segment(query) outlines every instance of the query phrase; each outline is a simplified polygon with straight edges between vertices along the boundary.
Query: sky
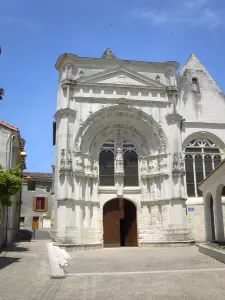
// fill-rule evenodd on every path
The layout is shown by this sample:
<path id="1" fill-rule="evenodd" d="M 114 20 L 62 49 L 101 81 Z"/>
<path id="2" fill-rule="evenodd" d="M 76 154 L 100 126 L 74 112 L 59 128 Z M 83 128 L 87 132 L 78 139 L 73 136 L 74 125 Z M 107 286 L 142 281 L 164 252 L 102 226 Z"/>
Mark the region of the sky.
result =
<path id="1" fill-rule="evenodd" d="M 0 0 L 1 9 L 0 22 L 0 43 L 2 50 L 0 57 L 0 87 L 5 89 L 4 101 L 0 101 L 0 119 L 19 127 L 22 136 L 26 141 L 25 149 L 27 154 L 27 171 L 46 172 L 51 172 L 51 166 L 54 162 L 54 148 L 52 144 L 52 124 L 56 110 L 56 94 L 58 75 L 54 66 L 59 55 L 66 52 L 74 53 L 79 56 L 100 57 L 106 48 L 111 48 L 117 58 L 150 61 L 160 61 L 174 60 L 183 65 L 193 51 L 225 93 L 225 79 L 224 75 L 225 65 L 225 0 L 115 0 L 111 1 L 95 0 L 41 0 L 37 1 L 25 0 Z"/>

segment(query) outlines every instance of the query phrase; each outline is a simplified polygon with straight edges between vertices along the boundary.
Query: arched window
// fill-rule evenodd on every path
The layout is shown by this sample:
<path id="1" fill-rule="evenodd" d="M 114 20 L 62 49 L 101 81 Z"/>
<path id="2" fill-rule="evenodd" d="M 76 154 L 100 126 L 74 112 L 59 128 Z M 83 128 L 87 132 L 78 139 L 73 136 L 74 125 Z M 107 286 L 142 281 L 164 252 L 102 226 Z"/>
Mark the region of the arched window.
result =
<path id="1" fill-rule="evenodd" d="M 103 145 L 100 151 L 99 160 L 99 172 L 100 186 L 114 186 L 114 140 L 109 140 L 108 142 Z"/>
<path id="2" fill-rule="evenodd" d="M 115 161 L 114 153 L 116 153 L 115 143 L 113 139 L 106 142 L 101 148 L 99 158 L 99 172 L 100 186 L 115 186 L 114 173 L 114 159 Z M 138 165 L 138 156 L 135 148 L 133 144 L 126 140 L 123 140 L 123 153 L 124 175 L 124 186 L 139 186 Z"/>
<path id="3" fill-rule="evenodd" d="M 204 138 L 198 138 L 191 141 L 187 146 L 185 150 L 185 160 L 186 176 L 187 192 L 188 196 L 192 197 L 194 196 L 198 197 L 202 196 L 202 192 L 198 188 L 198 186 L 204 178 L 206 178 L 217 165 L 221 163 L 220 149 L 213 142 L 208 139 Z"/>

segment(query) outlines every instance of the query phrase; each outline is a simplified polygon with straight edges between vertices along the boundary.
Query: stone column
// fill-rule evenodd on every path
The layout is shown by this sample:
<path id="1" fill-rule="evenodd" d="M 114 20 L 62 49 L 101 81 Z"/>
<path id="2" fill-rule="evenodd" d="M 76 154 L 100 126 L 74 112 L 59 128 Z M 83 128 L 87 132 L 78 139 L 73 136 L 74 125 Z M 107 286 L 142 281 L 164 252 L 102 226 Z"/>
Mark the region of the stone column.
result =
<path id="1" fill-rule="evenodd" d="M 224 241 L 224 233 L 223 218 L 222 205 L 221 201 L 221 197 L 218 197 L 215 192 L 213 195 L 214 207 L 215 224 L 216 236 L 216 240 L 219 241 Z"/>
<path id="2" fill-rule="evenodd" d="M 212 222 L 211 218 L 210 203 L 208 198 L 204 195 L 203 194 L 204 208 L 204 215 L 205 231 L 205 241 L 207 242 L 211 242 L 212 240 Z"/>
<path id="3" fill-rule="evenodd" d="M 72 198 L 73 184 L 73 172 L 72 159 L 73 137 L 73 125 L 75 121 L 76 117 L 76 111 L 74 107 L 70 104 L 72 100 L 72 96 L 74 92 L 75 81 L 73 81 L 70 73 L 64 76 L 59 87 L 58 92 L 58 100 L 57 111 L 55 115 L 56 123 L 56 151 L 55 174 L 56 187 L 55 192 L 55 201 L 60 201 L 60 205 L 55 205 L 55 209 L 57 210 L 56 231 L 57 231 L 56 235 L 60 236 L 61 241 L 66 240 L 66 225 L 71 222 L 67 222 L 67 210 L 72 208 L 67 208 L 67 204 L 68 200 Z M 65 77 L 69 74 L 70 78 Z"/>
<path id="4" fill-rule="evenodd" d="M 184 168 L 184 163 L 182 151 L 182 147 L 181 132 L 180 128 L 183 117 L 177 113 L 176 107 L 176 103 L 178 94 L 178 88 L 174 85 L 167 88 L 168 99 L 172 104 L 172 108 L 166 117 L 168 123 L 170 135 L 169 136 L 169 150 L 171 154 L 170 159 L 170 178 L 169 180 L 171 188 L 170 191 L 171 198 L 170 219 L 170 223 L 169 227 L 180 230 L 176 231 L 184 235 L 184 238 L 188 238 L 187 235 L 187 224 L 185 212 L 185 205 L 184 201 L 185 197 L 184 188 L 184 177 L 185 173 Z"/>

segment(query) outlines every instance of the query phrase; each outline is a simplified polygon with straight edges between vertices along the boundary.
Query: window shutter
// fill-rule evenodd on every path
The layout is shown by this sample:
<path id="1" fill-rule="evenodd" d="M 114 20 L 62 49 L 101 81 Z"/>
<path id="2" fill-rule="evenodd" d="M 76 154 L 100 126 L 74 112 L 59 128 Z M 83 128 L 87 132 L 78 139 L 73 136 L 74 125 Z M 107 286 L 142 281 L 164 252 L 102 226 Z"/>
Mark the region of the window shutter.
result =
<path id="1" fill-rule="evenodd" d="M 46 212 L 48 209 L 48 199 L 49 198 L 45 197 L 45 207 L 44 205 Z"/>
<path id="2" fill-rule="evenodd" d="M 36 211 L 36 197 L 33 197 L 33 211 Z"/>

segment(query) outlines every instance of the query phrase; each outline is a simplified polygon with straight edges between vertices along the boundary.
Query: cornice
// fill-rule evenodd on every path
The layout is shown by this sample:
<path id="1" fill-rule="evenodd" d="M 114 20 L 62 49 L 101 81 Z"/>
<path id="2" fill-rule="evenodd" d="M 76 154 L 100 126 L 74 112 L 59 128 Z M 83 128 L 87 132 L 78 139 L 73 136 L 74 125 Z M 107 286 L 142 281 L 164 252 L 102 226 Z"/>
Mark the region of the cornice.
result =
<path id="1" fill-rule="evenodd" d="M 75 119 L 76 115 L 76 111 L 70 108 L 62 108 L 60 109 L 55 113 L 54 117 L 56 120 L 61 117 L 65 115 L 72 115 Z"/>
<path id="2" fill-rule="evenodd" d="M 83 87 L 98 88 L 105 88 L 103 89 L 109 88 L 113 88 L 114 90 L 125 89 L 134 90 L 138 91 L 136 90 L 157 91 L 167 93 L 166 87 L 160 86 L 162 87 L 143 85 L 124 84 L 120 84 L 102 83 L 96 83 L 76 82 L 76 86 L 81 88 Z"/>
<path id="3" fill-rule="evenodd" d="M 153 100 L 145 99 L 147 100 L 135 98 L 134 99 L 124 98 L 115 98 L 97 97 L 88 97 L 76 96 L 72 98 L 77 102 L 82 102 L 82 103 L 86 102 L 91 103 L 117 104 L 126 103 L 126 105 L 137 105 L 138 102 L 138 105 L 144 104 L 142 105 L 150 104 L 148 105 L 155 104 L 161 105 L 163 104 L 165 106 L 170 105 L 173 103 L 167 100 Z"/>
<path id="4" fill-rule="evenodd" d="M 169 122 L 174 121 L 175 121 L 179 122 L 183 120 L 183 116 L 179 115 L 181 114 L 175 113 L 171 113 L 173 114 L 168 114 L 167 113 L 166 118 Z"/>
<path id="5" fill-rule="evenodd" d="M 75 60 L 79 64 L 84 64 L 84 63 L 92 65 L 109 65 L 113 66 L 122 65 L 131 65 L 151 67 L 168 67 L 178 69 L 180 65 L 179 63 L 175 61 L 155 62 L 145 61 L 129 60 L 117 59 L 119 58 L 111 59 L 105 59 L 100 57 L 96 58 L 92 57 L 80 57 L 75 54 L 71 53 L 64 53 L 59 56 L 55 65 L 56 70 L 60 70 L 62 66 L 65 59 Z"/>

